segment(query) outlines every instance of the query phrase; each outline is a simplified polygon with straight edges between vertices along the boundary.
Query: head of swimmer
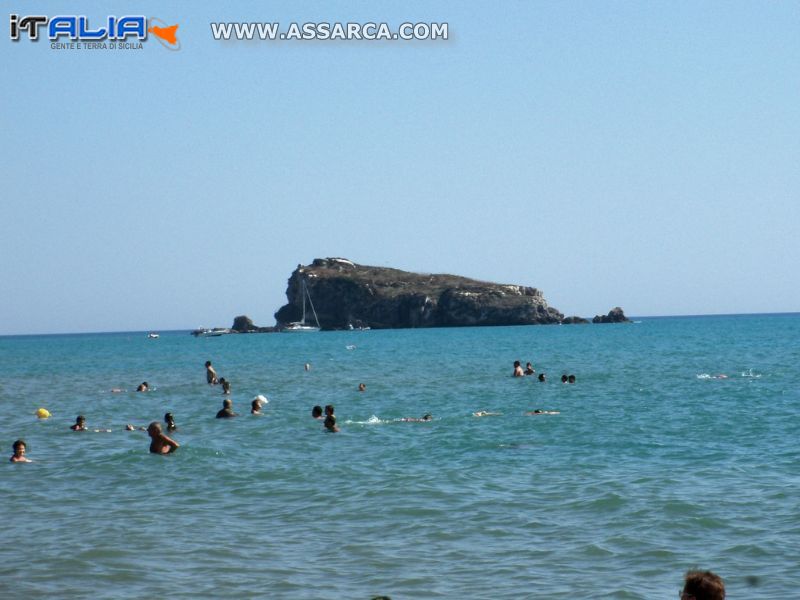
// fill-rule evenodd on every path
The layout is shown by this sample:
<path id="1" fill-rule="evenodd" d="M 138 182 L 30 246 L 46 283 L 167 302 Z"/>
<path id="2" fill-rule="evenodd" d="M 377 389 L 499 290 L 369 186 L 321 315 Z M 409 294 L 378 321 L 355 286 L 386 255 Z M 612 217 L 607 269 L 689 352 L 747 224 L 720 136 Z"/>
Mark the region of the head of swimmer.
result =
<path id="1" fill-rule="evenodd" d="M 232 400 L 227 398 L 223 401 L 223 408 L 229 409 L 232 408 Z"/>
<path id="2" fill-rule="evenodd" d="M 334 415 L 334 406 L 329 404 L 330 405 L 326 405 L 324 410 L 325 414 L 325 415 L 330 416 Z"/>
<path id="3" fill-rule="evenodd" d="M 311 414 L 313 418 L 317 419 L 321 417 L 322 417 L 323 411 L 321 406 L 317 405 L 312 408 Z"/>
<path id="4" fill-rule="evenodd" d="M 157 437 L 162 434 L 162 429 L 160 423 L 156 421 L 150 423 L 147 429 L 148 435 L 152 438 Z"/>
<path id="5" fill-rule="evenodd" d="M 27 445 L 25 441 L 21 439 L 19 439 L 14 442 L 12 446 L 14 454 L 14 456 L 21 457 L 25 455 L 27 449 Z"/>

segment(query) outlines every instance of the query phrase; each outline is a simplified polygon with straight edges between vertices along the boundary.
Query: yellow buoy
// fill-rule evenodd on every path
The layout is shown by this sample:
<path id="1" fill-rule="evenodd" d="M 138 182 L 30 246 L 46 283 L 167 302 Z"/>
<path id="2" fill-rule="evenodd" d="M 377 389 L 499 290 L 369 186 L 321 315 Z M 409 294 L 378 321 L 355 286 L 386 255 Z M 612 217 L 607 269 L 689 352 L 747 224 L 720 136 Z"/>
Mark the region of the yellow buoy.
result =
<path id="1" fill-rule="evenodd" d="M 47 409 L 43 408 L 39 408 L 36 412 L 36 416 L 40 419 L 45 419 L 50 418 L 51 414 Z"/>

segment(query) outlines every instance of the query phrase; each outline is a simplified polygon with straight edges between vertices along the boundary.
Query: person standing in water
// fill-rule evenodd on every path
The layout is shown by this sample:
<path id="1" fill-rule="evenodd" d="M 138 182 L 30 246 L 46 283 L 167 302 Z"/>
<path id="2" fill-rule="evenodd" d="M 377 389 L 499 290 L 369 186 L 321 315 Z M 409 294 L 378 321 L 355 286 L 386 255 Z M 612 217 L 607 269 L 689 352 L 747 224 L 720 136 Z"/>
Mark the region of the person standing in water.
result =
<path id="1" fill-rule="evenodd" d="M 515 360 L 514 363 L 513 377 L 523 377 L 524 373 L 519 360 Z"/>
<path id="2" fill-rule="evenodd" d="M 168 412 L 164 416 L 165 423 L 169 432 L 175 431 L 177 430 L 177 426 L 174 420 L 172 413 Z"/>
<path id="3" fill-rule="evenodd" d="M 150 453 L 161 454 L 166 454 L 174 452 L 179 448 L 179 444 L 174 440 L 163 434 L 160 423 L 156 421 L 157 422 L 151 422 L 147 430 L 148 434 L 152 440 L 149 449 Z"/>
<path id="4" fill-rule="evenodd" d="M 218 377 L 216 372 L 212 365 L 211 361 L 206 361 L 205 365 L 206 371 L 207 383 L 210 385 L 214 385 L 218 383 Z"/>
<path id="5" fill-rule="evenodd" d="M 216 418 L 229 418 L 234 417 L 239 415 L 233 411 L 232 407 L 232 403 L 231 399 L 227 398 L 223 401 L 223 408 L 216 414 Z"/>

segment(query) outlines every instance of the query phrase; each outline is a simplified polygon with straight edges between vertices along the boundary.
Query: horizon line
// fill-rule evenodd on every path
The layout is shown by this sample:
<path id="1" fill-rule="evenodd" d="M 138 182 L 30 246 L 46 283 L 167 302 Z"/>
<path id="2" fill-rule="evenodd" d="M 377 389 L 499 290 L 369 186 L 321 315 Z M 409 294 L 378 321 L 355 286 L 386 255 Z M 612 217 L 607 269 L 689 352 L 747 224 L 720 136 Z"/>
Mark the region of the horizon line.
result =
<path id="1" fill-rule="evenodd" d="M 154 332 L 165 333 L 190 332 L 197 328 L 179 328 L 175 329 L 155 329 L 103 331 L 69 331 L 38 333 L 0 333 L 0 338 L 9 337 L 58 336 L 67 335 L 76 335 L 135 334 Z M 709 317 L 777 316 L 800 315 L 800 311 L 780 311 L 774 312 L 730 313 L 702 313 L 662 315 L 638 315 L 626 316 L 631 321 L 642 319 L 696 318 Z M 447 327 L 429 327 L 420 329 L 447 329 Z M 588 317 L 589 322 L 591 325 L 591 317 Z"/>

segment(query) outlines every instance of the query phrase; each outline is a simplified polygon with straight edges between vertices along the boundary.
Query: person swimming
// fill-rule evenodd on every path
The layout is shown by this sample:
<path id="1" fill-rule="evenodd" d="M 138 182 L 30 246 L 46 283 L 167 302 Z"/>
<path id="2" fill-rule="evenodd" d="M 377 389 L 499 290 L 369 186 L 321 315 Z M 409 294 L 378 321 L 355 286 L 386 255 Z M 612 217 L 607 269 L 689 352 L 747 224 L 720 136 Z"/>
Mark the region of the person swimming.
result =
<path id="1" fill-rule="evenodd" d="M 546 377 L 545 373 L 540 373 L 538 376 L 538 381 L 541 382 L 546 382 Z"/>
<path id="2" fill-rule="evenodd" d="M 568 383 L 568 376 L 565 374 L 564 373 L 561 377 L 561 383 L 564 384 Z"/>
<path id="3" fill-rule="evenodd" d="M 228 381 L 224 378 L 220 378 L 218 383 L 222 385 L 222 394 L 225 395 L 230 395 L 231 391 L 231 385 L 229 381 Z"/>
<path id="4" fill-rule="evenodd" d="M 15 462 L 28 463 L 33 462 L 25 456 L 27 451 L 27 445 L 25 441 L 21 439 L 19 439 L 14 442 L 12 446 L 13 454 L 10 458 L 10 462 Z"/>
<path id="5" fill-rule="evenodd" d="M 232 406 L 232 402 L 228 397 L 223 402 L 223 408 L 216 414 L 216 418 L 228 418 L 238 416 L 238 414 L 233 411 Z"/>
<path id="6" fill-rule="evenodd" d="M 139 384 L 139 385 L 136 390 L 138 392 L 146 392 L 150 391 L 149 385 L 146 381 Z"/>
<path id="7" fill-rule="evenodd" d="M 526 367 L 524 373 L 526 375 L 531 375 L 535 374 L 535 370 L 531 362 L 526 362 Z"/>
<path id="8" fill-rule="evenodd" d="M 323 419 L 323 410 L 321 406 L 317 405 L 316 405 L 312 408 L 311 413 L 311 415 L 314 419 L 319 420 Z"/>
<path id="9" fill-rule="evenodd" d="M 494 416 L 499 416 L 503 414 L 499 412 L 479 411 L 473 413 L 473 416 L 477 417 Z"/>
<path id="10" fill-rule="evenodd" d="M 523 377 L 524 373 L 522 369 L 521 364 L 519 360 L 515 360 L 513 364 L 514 369 L 513 370 L 513 377 Z"/>
<path id="11" fill-rule="evenodd" d="M 433 418 L 430 413 L 426 413 L 420 418 L 414 418 L 408 417 L 399 419 L 400 422 L 427 422 L 432 420 Z"/>
<path id="12" fill-rule="evenodd" d="M 576 383 L 576 377 L 574 374 L 570 374 L 568 377 L 568 382 L 569 384 L 573 384 Z"/>
<path id="13" fill-rule="evenodd" d="M 535 409 L 535 410 L 524 413 L 529 416 L 538 415 L 553 415 L 560 414 L 560 411 L 548 411 L 539 409 Z"/>
<path id="14" fill-rule="evenodd" d="M 251 414 L 256 415 L 262 415 L 261 409 L 262 407 L 261 401 L 259 397 L 255 397 L 251 403 Z"/>
<path id="15" fill-rule="evenodd" d="M 85 423 L 85 418 L 83 415 L 79 415 L 76 419 L 76 423 L 70 427 L 71 430 L 76 431 L 86 431 L 87 429 Z"/>
<path id="16" fill-rule="evenodd" d="M 366 385 L 363 383 L 359 383 L 358 390 L 360 392 L 364 392 L 366 389 Z"/>
<path id="17" fill-rule="evenodd" d="M 168 431 L 172 432 L 177 430 L 177 426 L 174 420 L 174 417 L 171 412 L 167 412 L 164 416 L 164 420 Z"/>
<path id="18" fill-rule="evenodd" d="M 149 449 L 150 453 L 161 454 L 167 454 L 176 451 L 180 446 L 176 441 L 163 434 L 161 426 L 159 422 L 154 421 L 148 426 L 147 431 L 151 439 L 151 443 Z"/>
<path id="19" fill-rule="evenodd" d="M 336 418 L 332 413 L 327 415 L 324 422 L 324 426 L 327 432 L 335 433 L 340 431 L 336 423 Z"/>

